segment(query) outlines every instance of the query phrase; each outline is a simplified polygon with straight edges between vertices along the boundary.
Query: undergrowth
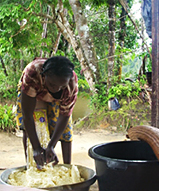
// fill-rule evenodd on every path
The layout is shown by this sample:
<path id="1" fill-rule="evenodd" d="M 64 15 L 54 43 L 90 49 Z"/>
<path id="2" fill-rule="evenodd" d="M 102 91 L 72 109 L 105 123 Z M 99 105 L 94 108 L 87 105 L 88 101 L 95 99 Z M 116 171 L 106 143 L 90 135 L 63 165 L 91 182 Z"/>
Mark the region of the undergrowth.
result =
<path id="1" fill-rule="evenodd" d="M 105 107 L 101 108 L 103 109 L 95 110 L 86 117 L 81 120 L 78 121 L 75 125 L 75 129 L 84 129 L 88 128 L 89 129 L 100 128 L 104 128 L 110 130 L 115 129 L 112 127 L 117 127 L 117 131 L 126 131 L 129 127 L 137 125 L 143 125 L 150 124 L 151 118 L 151 112 L 150 105 L 146 102 L 144 102 L 138 99 L 129 100 L 121 99 L 123 100 L 119 101 L 121 107 L 118 110 L 114 111 L 115 110 L 110 111 Z"/>
<path id="2" fill-rule="evenodd" d="M 7 132 L 11 132 L 15 131 L 16 127 L 15 116 L 12 110 L 12 105 L 7 105 L 7 104 L 2 106 L 0 103 L 0 130 L 7 131 Z"/>

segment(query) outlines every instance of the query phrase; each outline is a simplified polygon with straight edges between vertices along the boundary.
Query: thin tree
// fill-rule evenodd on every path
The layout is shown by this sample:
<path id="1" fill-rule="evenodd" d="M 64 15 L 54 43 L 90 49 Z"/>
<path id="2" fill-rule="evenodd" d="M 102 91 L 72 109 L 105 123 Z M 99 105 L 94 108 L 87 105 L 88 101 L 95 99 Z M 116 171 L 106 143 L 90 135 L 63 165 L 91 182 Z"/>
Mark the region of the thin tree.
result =
<path id="1" fill-rule="evenodd" d="M 114 74 L 113 73 L 115 58 L 114 60 L 115 50 L 115 29 L 116 21 L 115 4 L 116 4 L 115 0 L 109 0 L 108 3 L 108 8 L 109 24 L 109 52 L 108 57 L 109 55 L 108 60 L 108 89 L 110 89 L 112 85 L 112 78 Z"/>

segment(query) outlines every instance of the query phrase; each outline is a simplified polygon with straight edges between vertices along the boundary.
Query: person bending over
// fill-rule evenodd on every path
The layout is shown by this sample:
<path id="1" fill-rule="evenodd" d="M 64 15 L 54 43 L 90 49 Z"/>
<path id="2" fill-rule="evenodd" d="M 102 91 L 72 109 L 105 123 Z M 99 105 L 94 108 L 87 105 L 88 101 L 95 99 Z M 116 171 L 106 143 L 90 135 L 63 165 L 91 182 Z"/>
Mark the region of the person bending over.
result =
<path id="1" fill-rule="evenodd" d="M 77 98 L 78 88 L 78 81 L 76 73 L 74 71 L 74 66 L 67 57 L 57 56 L 48 59 L 42 58 L 36 58 L 30 63 L 26 66 L 23 72 L 18 85 L 17 109 L 16 118 L 18 127 L 23 130 L 23 143 L 26 157 L 27 143 L 27 137 L 29 137 L 33 150 L 33 156 L 36 163 L 38 167 L 43 165 L 52 161 L 56 164 L 58 163 L 58 159 L 54 149 L 59 139 L 61 142 L 63 159 L 64 163 L 69 164 L 71 163 L 71 152 L 72 130 L 72 126 L 71 115 Z M 47 110 L 47 116 L 48 126 L 50 134 L 50 140 L 46 149 L 42 148 L 37 135 L 35 127 L 35 122 L 33 114 L 36 108 L 42 108 Z"/>

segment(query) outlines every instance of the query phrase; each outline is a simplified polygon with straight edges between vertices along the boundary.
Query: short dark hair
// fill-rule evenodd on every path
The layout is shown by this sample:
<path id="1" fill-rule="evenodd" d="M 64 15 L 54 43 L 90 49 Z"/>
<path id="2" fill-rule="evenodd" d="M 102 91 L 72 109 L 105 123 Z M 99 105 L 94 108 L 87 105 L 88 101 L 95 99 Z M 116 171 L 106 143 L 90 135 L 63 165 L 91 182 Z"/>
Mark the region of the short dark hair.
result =
<path id="1" fill-rule="evenodd" d="M 56 56 L 52 57 L 46 60 L 43 65 L 43 69 L 42 74 L 49 75 L 51 76 L 52 75 L 60 76 L 71 77 L 69 78 L 73 77 L 74 64 L 67 58 L 62 56 Z"/>

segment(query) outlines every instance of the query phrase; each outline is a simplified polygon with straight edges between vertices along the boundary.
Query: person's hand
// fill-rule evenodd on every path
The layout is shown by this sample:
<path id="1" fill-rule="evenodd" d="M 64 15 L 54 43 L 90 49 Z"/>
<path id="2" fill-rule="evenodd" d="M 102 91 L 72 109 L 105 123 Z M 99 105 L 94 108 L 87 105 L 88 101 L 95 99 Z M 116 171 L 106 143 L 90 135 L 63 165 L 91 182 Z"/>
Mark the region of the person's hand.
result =
<path id="1" fill-rule="evenodd" d="M 45 151 L 46 157 L 45 155 L 46 159 L 46 162 L 47 164 L 53 161 L 55 162 L 52 164 L 53 166 L 57 164 L 59 161 L 56 154 L 55 153 L 54 149 L 55 148 L 51 147 L 48 146 Z"/>
<path id="2" fill-rule="evenodd" d="M 41 146 L 40 148 L 36 149 L 33 150 L 33 157 L 37 165 L 37 168 L 40 169 L 41 169 L 46 161 L 45 156 L 45 148 L 44 150 Z"/>

